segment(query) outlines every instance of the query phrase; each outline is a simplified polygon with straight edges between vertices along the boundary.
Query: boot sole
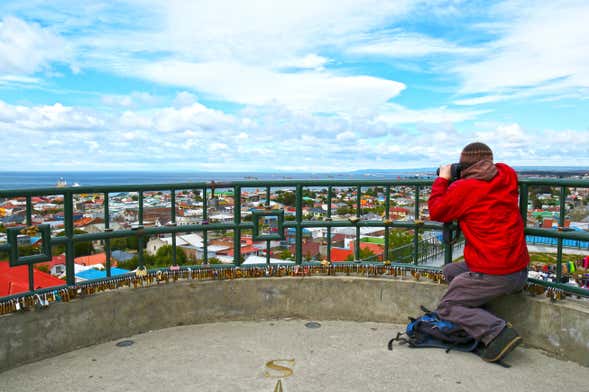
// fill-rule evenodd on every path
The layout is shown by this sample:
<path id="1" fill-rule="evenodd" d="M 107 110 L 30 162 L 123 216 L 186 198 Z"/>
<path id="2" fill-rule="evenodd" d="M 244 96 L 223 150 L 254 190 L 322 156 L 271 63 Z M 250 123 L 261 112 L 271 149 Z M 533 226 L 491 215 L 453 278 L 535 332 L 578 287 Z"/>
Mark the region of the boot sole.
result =
<path id="1" fill-rule="evenodd" d="M 523 340 L 522 338 L 518 336 L 508 343 L 499 354 L 495 357 L 490 359 L 486 358 L 482 358 L 486 361 L 489 362 L 495 362 L 499 361 L 512 351 L 515 347 L 519 345 Z"/>

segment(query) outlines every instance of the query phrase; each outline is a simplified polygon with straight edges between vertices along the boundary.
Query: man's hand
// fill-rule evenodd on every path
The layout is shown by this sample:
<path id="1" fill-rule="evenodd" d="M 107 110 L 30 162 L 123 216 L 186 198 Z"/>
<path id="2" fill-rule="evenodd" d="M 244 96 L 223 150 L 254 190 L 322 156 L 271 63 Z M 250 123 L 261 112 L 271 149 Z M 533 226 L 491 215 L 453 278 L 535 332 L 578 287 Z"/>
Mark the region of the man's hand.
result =
<path id="1" fill-rule="evenodd" d="M 451 176 L 451 164 L 446 164 L 448 165 L 444 165 L 440 166 L 439 171 L 439 177 L 445 178 L 446 180 L 450 180 Z"/>

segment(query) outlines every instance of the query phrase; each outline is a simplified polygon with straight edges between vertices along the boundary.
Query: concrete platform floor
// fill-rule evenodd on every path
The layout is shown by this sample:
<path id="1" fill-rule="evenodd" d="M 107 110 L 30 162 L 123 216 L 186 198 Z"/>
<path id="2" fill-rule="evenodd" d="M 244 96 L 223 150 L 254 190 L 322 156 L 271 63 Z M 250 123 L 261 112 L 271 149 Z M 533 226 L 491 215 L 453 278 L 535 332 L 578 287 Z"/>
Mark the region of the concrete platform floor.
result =
<path id="1" fill-rule="evenodd" d="M 20 392 L 43 391 L 201 391 L 275 391 L 279 375 L 286 376 L 287 372 L 267 369 L 266 362 L 278 359 L 293 359 L 295 363 L 279 362 L 274 363 L 292 369 L 292 375 L 280 379 L 284 392 L 331 391 L 532 391 L 536 392 L 560 390 L 569 392 L 589 390 L 589 368 L 552 358 L 537 350 L 519 347 L 507 358 L 512 367 L 508 369 L 484 362 L 472 354 L 431 349 L 413 349 L 397 345 L 391 353 L 386 347 L 388 340 L 404 327 L 398 325 L 334 321 L 320 321 L 320 328 L 312 329 L 305 327 L 306 320 L 279 320 L 252 322 L 230 322 L 176 327 L 130 337 L 135 343 L 127 347 L 118 347 L 112 342 L 85 348 L 0 373 L 0 391 Z M 264 374 L 269 371 L 271 378 Z"/>

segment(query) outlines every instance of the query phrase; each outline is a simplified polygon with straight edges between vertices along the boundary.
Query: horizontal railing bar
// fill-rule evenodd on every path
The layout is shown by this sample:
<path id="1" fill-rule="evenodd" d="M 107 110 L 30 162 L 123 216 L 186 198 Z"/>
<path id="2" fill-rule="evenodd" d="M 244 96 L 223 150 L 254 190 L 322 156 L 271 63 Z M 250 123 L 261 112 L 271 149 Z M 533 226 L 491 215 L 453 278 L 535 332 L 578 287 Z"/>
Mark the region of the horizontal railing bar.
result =
<path id="1" fill-rule="evenodd" d="M 208 182 L 181 183 L 159 184 L 144 184 L 101 186 L 59 187 L 0 190 L 0 197 L 36 196 L 45 195 L 58 195 L 66 193 L 78 194 L 83 193 L 104 193 L 152 191 L 171 190 L 179 190 L 198 189 L 203 187 L 220 189 L 221 188 L 231 188 L 237 186 L 244 188 L 265 187 L 293 187 L 300 185 L 305 187 L 332 186 L 346 186 L 350 187 L 357 186 L 369 187 L 390 185 L 392 184 L 400 186 L 431 185 L 433 180 L 418 180 L 408 179 L 406 180 L 280 180 L 266 181 L 262 180 L 250 181 Z"/>
<path id="2" fill-rule="evenodd" d="M 251 181 L 205 182 L 198 182 L 159 184 L 144 184 L 101 186 L 59 187 L 37 188 L 5 190 L 0 190 L 0 197 L 38 196 L 45 195 L 58 195 L 66 193 L 78 194 L 83 193 L 105 193 L 128 192 L 199 189 L 204 187 L 227 188 L 238 186 L 243 188 L 254 187 L 294 187 L 298 185 L 306 187 L 331 186 L 346 186 L 350 187 L 357 186 L 368 187 L 392 185 L 397 186 L 427 186 L 433 184 L 433 179 L 406 179 L 402 180 L 394 179 L 370 180 L 318 180 L 274 180 L 270 181 L 260 180 Z M 582 187 L 589 187 L 589 180 L 578 179 L 524 178 L 519 180 L 519 184 L 536 185 Z"/>
<path id="3" fill-rule="evenodd" d="M 589 180 L 583 179 L 566 179 L 544 178 L 522 178 L 518 181 L 520 185 L 522 184 L 526 184 L 529 186 L 561 186 L 574 187 L 585 188 L 589 187 Z"/>
<path id="4" fill-rule="evenodd" d="M 141 229 L 121 230 L 105 232 L 82 234 L 75 234 L 72 238 L 76 241 L 90 241 L 126 237 L 143 235 L 145 236 L 161 234 L 210 230 L 231 230 L 237 227 L 243 229 L 253 229 L 253 223 L 246 222 L 236 225 L 229 223 L 217 223 L 202 225 L 165 226 L 155 227 L 149 227 Z"/>
<path id="5" fill-rule="evenodd" d="M 417 227 L 436 230 L 441 230 L 443 226 L 441 223 L 432 221 L 425 223 L 410 221 L 396 221 L 386 222 L 374 220 L 360 221 L 353 223 L 348 220 L 317 221 L 311 221 L 309 220 L 301 222 L 301 227 L 306 228 L 311 228 L 318 227 L 316 228 L 334 227 L 384 227 L 413 228 Z M 293 228 L 297 227 L 297 223 L 294 221 L 287 221 L 282 225 L 287 228 Z"/>
<path id="6" fill-rule="evenodd" d="M 589 232 L 571 231 L 561 231 L 548 229 L 530 228 L 525 228 L 525 234 L 540 236 L 540 237 L 559 238 L 577 240 L 589 241 Z"/>

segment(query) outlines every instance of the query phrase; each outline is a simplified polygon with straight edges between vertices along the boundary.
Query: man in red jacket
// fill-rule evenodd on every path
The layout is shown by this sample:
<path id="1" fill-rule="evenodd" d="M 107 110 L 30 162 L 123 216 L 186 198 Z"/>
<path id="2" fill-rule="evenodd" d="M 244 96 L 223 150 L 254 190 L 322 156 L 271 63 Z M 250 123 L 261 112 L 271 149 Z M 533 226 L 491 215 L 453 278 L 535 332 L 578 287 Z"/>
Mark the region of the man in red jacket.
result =
<path id="1" fill-rule="evenodd" d="M 517 175 L 511 167 L 501 163 L 493 164 L 493 151 L 486 145 L 478 142 L 467 145 L 461 153 L 460 162 L 462 168 L 459 179 L 451 183 L 451 164 L 440 167 L 439 177 L 434 181 L 428 204 L 431 219 L 443 222 L 458 220 L 466 241 L 464 252 L 465 262 L 446 265 L 443 271 L 449 286 L 436 310 L 441 318 L 454 322 L 485 345 L 482 355 L 483 359 L 490 362 L 500 361 L 523 340 L 508 323 L 480 307 L 494 298 L 522 289 L 527 280 L 527 268 L 529 257 L 525 241 L 523 221 L 519 212 Z"/>

